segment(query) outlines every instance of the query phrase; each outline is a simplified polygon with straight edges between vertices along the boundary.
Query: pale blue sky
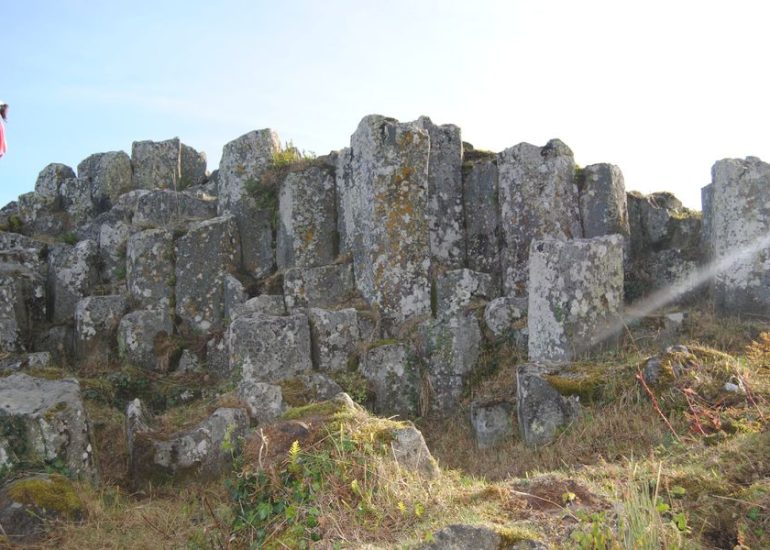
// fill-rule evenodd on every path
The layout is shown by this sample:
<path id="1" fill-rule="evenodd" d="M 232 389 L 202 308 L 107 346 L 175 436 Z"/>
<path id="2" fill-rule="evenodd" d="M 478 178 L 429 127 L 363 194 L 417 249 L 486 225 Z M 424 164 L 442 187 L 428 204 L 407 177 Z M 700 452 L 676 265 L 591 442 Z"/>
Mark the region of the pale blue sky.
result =
<path id="1" fill-rule="evenodd" d="M 217 167 L 223 144 L 251 130 L 269 127 L 301 148 L 321 154 L 346 146 L 361 117 L 374 112 L 410 121 L 425 113 L 438 123 L 455 123 L 463 129 L 463 139 L 479 147 L 498 151 L 524 141 L 540 145 L 557 136 L 573 149 L 578 163 L 612 162 L 623 170 L 628 190 L 671 190 L 689 206 L 700 208 L 700 187 L 709 182 L 712 163 L 720 158 L 758 156 L 770 162 L 770 31 L 770 2 L 746 0 L 546 1 L 359 0 L 293 1 L 157 1 L 108 2 L 65 0 L 1 0 L 3 65 L 0 71 L 0 97 L 11 105 L 6 129 L 10 151 L 0 162 L 0 206 L 33 189 L 37 173 L 51 161 L 75 166 L 91 153 L 130 149 L 133 140 L 178 138 L 208 155 L 210 171 Z"/>

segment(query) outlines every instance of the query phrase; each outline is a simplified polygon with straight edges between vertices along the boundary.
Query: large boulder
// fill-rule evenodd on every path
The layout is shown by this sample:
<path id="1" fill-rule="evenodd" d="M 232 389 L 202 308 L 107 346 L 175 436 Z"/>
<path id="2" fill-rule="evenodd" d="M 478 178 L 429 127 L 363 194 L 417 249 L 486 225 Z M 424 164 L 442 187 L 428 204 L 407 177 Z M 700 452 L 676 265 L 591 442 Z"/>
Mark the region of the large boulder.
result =
<path id="1" fill-rule="evenodd" d="M 530 256 L 530 288 L 528 309 L 529 357 L 531 361 L 570 361 L 601 346 L 610 346 L 616 343 L 622 326 L 621 320 L 623 297 L 623 238 L 617 235 L 566 241 L 551 239 L 533 241 Z"/>
<path id="2" fill-rule="evenodd" d="M 499 533 L 494 528 L 482 525 L 453 524 L 445 527 L 433 534 L 431 541 L 421 545 L 418 550 L 465 550 L 469 549 L 480 550 L 499 550 L 504 548 L 510 550 L 546 550 L 547 546 L 535 540 L 523 540 L 513 543 L 509 542 Z"/>
<path id="3" fill-rule="evenodd" d="M 391 442 L 391 451 L 394 457 L 400 466 L 408 470 L 413 472 L 426 479 L 434 479 L 440 476 L 440 470 L 435 460 L 432 456 L 426 444 L 421 432 L 413 426 L 406 427 L 397 429 L 392 431 L 393 439 Z"/>
<path id="4" fill-rule="evenodd" d="M 51 464 L 58 461 L 74 475 L 94 480 L 97 476 L 86 413 L 81 399 L 79 383 L 74 379 L 54 380 L 34 378 L 25 374 L 17 373 L 0 379 L 0 468 L 14 469 L 17 465 L 34 464 Z"/>
<path id="5" fill-rule="evenodd" d="M 114 204 L 120 195 L 132 190 L 132 174 L 131 161 L 128 155 L 121 151 L 92 154 L 81 162 L 77 168 L 79 178 L 89 182 L 92 194 L 96 202 Z"/>
<path id="6" fill-rule="evenodd" d="M 169 140 L 159 142 L 147 141 L 139 141 L 132 144 L 131 164 L 133 169 L 133 177 L 132 184 L 134 188 L 143 189 L 169 189 L 180 190 L 192 185 L 196 185 L 204 181 L 206 177 L 206 156 L 181 143 L 177 137 Z"/>
<path id="7" fill-rule="evenodd" d="M 86 506 L 78 496 L 71 481 L 60 475 L 35 474 L 9 481 L 0 488 L 0 526 L 2 526 L 3 542 L 13 545 L 20 544 L 24 545 L 38 541 L 46 535 L 51 523 L 58 521 L 77 521 L 83 519 L 86 513 Z"/>
<path id="8" fill-rule="evenodd" d="M 377 305 L 386 316 L 402 321 L 430 313 L 430 285 L 429 281 L 430 261 L 428 195 L 428 183 L 430 144 L 429 134 L 416 123 L 402 123 L 377 115 L 364 117 L 351 139 L 352 159 L 350 187 L 343 189 L 346 217 L 356 233 L 348 236 L 360 248 L 353 253 L 357 287 L 368 302 Z"/>
<path id="9" fill-rule="evenodd" d="M 46 310 L 45 277 L 45 263 L 40 259 L 35 249 L 17 249 L 15 250 L 0 250 L 0 352 L 25 350 L 31 341 L 36 326 L 45 320 Z"/>
<path id="10" fill-rule="evenodd" d="M 276 250 L 276 263 L 279 270 L 291 267 L 312 267 L 330 264 L 337 255 L 336 228 L 335 180 L 333 171 L 330 167 L 319 164 L 294 172 L 289 172 L 281 184 L 279 198 Z"/>
<path id="11" fill-rule="evenodd" d="M 79 242 L 73 246 L 61 244 L 54 245 L 49 248 L 48 265 L 48 294 L 50 307 L 49 314 L 54 323 L 66 323 L 72 321 L 76 305 L 78 301 L 89 294 L 91 290 L 98 280 L 98 246 L 94 241 L 87 240 Z"/>
<path id="12" fill-rule="evenodd" d="M 172 233 L 164 229 L 150 229 L 132 235 L 127 241 L 125 263 L 127 289 L 133 305 L 140 308 L 170 310 L 174 296 L 175 279 L 174 252 L 174 243 Z"/>
<path id="13" fill-rule="evenodd" d="M 40 194 L 36 192 L 31 192 L 19 195 L 17 206 L 16 221 L 20 226 L 19 230 L 26 235 L 35 236 L 39 235 L 58 236 L 70 226 L 69 220 L 72 216 L 54 210 L 59 201 Z M 67 178 L 59 189 L 65 188 L 67 183 L 76 180 Z M 73 215 L 77 217 L 77 209 L 73 208 Z M 86 218 L 76 218 L 76 221 L 82 221 Z"/>
<path id="14" fill-rule="evenodd" d="M 465 232 L 467 255 L 467 267 L 472 270 L 491 274 L 496 289 L 500 289 L 501 279 L 501 239 L 500 212 L 498 198 L 498 171 L 497 162 L 492 154 L 465 163 L 463 167 L 463 200 L 465 215 Z"/>
<path id="15" fill-rule="evenodd" d="M 560 140 L 550 140 L 543 148 L 523 142 L 498 154 L 497 160 L 499 173 L 499 197 L 503 245 L 501 258 L 503 275 L 503 288 L 506 295 L 526 296 L 528 283 L 530 242 L 548 237 L 564 240 L 582 237 L 578 205 L 578 193 L 575 178 L 575 165 L 572 151 Z"/>
<path id="16" fill-rule="evenodd" d="M 67 223 L 67 228 L 76 228 L 91 220 L 100 213 L 108 209 L 108 204 L 95 202 L 92 193 L 92 185 L 89 180 L 82 178 L 70 178 L 62 182 L 59 189 L 59 203 L 62 210 L 66 213 Z"/>
<path id="17" fill-rule="evenodd" d="M 193 330 L 204 333 L 219 329 L 223 326 L 224 316 L 224 285 L 225 275 L 236 271 L 240 263 L 240 249 L 238 229 L 233 216 L 223 216 L 190 225 L 188 233 L 176 240 L 176 314 Z"/>
<path id="18" fill-rule="evenodd" d="M 76 177 L 75 173 L 71 167 L 60 163 L 51 163 L 44 168 L 38 175 L 35 185 L 35 192 L 40 196 L 46 199 L 55 206 L 58 206 L 59 192 L 60 186 L 65 180 Z"/>
<path id="19" fill-rule="evenodd" d="M 575 398 L 565 398 L 544 379 L 540 376 L 538 368 L 532 365 L 520 365 L 517 369 L 517 412 L 519 429 L 523 440 L 528 446 L 538 446 L 547 444 L 553 441 L 558 429 L 570 423 L 579 413 L 579 405 Z"/>
<path id="20" fill-rule="evenodd" d="M 240 373 L 243 382 L 275 382 L 312 370 L 311 355 L 310 332 L 307 316 L 303 314 L 296 314 L 288 316 L 272 316 L 256 314 L 235 319 L 230 325 L 228 332 L 229 365 L 232 370 Z"/>
<path id="21" fill-rule="evenodd" d="M 709 221 L 708 223 L 714 256 L 722 269 L 716 275 L 714 282 L 714 296 L 717 309 L 721 312 L 729 314 L 770 316 L 770 239 L 770 204 L 767 199 L 770 194 L 770 165 L 755 157 L 749 157 L 744 160 L 728 159 L 717 162 L 712 169 L 711 207 L 703 212 Z"/>
<path id="22" fill-rule="evenodd" d="M 494 446 L 510 438 L 513 434 L 512 411 L 511 403 L 504 401 L 494 401 L 490 402 L 474 402 L 471 407 L 470 418 L 477 447 L 483 449 Z"/>
<path id="23" fill-rule="evenodd" d="M 127 413 L 127 435 L 129 447 L 130 470 L 133 484 L 137 488 L 170 481 L 199 480 L 213 479 L 230 470 L 234 454 L 238 451 L 240 438 L 245 437 L 249 424 L 248 416 L 242 409 L 228 408 L 218 408 L 209 417 L 189 429 L 168 435 L 157 434 L 150 426 L 151 421 L 147 416 L 139 399 L 130 402 Z"/>
<path id="24" fill-rule="evenodd" d="M 434 272 L 443 269 L 457 269 L 463 267 L 466 254 L 464 228 L 463 187 L 461 166 L 463 161 L 463 148 L 460 128 L 454 125 L 436 125 L 428 117 L 422 116 L 416 122 L 417 126 L 428 132 L 430 145 L 428 180 L 428 196 L 429 244 Z"/>

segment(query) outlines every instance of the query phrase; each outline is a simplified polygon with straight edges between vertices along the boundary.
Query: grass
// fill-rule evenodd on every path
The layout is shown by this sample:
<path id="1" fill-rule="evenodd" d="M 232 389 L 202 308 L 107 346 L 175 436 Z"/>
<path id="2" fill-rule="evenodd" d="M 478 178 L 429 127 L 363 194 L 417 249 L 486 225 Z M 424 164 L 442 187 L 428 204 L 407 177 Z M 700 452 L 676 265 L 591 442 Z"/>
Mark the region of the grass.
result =
<path id="1" fill-rule="evenodd" d="M 370 545 L 379 548 L 413 548 L 450 523 L 484 524 L 498 531 L 507 542 L 534 538 L 562 548 L 770 548 L 770 381 L 770 324 L 717 317 L 706 311 L 689 315 L 680 340 L 690 351 L 661 354 L 660 380 L 642 388 L 636 376 L 649 356 L 660 353 L 658 339 L 645 328 L 631 328 L 620 350 L 576 363 L 550 379 L 562 392 L 581 395 L 582 415 L 559 433 L 552 445 L 529 448 L 516 436 L 494 448 L 476 450 L 467 414 L 471 400 L 509 398 L 516 394 L 515 367 L 521 360 L 504 341 L 484 351 L 484 376 L 475 377 L 461 406 L 451 418 L 420 418 L 416 423 L 442 469 L 437 479 L 425 479 L 395 462 L 391 448 L 392 432 L 405 424 L 369 415 L 363 409 L 327 402 L 293 408 L 275 425 L 258 427 L 236 460 L 233 472 L 218 482 L 152 489 L 136 496 L 126 492 L 123 412 L 116 402 L 136 389 L 157 395 L 156 428 L 172 433 L 200 420 L 218 406 L 239 406 L 231 397 L 201 397 L 190 403 L 172 405 L 180 387 L 203 387 L 200 380 L 176 380 L 122 367 L 107 375 L 96 367 L 81 383 L 91 397 L 86 402 L 104 486 L 75 485 L 88 513 L 84 523 L 59 525 L 45 545 L 67 548 L 137 548 L 162 546 L 172 548 L 355 548 Z M 744 388 L 741 392 L 724 391 L 726 381 Z"/>

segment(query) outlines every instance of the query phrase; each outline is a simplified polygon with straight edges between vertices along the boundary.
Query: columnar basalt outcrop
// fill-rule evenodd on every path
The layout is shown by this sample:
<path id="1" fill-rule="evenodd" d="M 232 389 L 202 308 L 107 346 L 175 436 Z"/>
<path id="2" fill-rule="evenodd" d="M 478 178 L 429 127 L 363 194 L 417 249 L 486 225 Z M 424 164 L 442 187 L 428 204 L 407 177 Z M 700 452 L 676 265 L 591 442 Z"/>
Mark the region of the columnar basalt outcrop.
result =
<path id="1" fill-rule="evenodd" d="M 578 168 L 569 147 L 555 138 L 542 147 L 521 143 L 496 154 L 462 142 L 458 126 L 436 124 L 426 117 L 407 123 L 373 114 L 362 119 L 347 147 L 318 158 L 307 158 L 269 129 L 252 131 L 224 145 L 219 169 L 208 175 L 204 155 L 176 139 L 134 142 L 131 152 L 95 153 L 73 168 L 51 163 L 40 172 L 33 191 L 0 209 L 0 369 L 5 372 L 66 370 L 83 378 L 84 394 L 121 408 L 152 386 L 195 380 L 198 387 L 146 401 L 152 411 L 221 393 L 237 403 L 166 437 L 138 406 L 127 409 L 132 474 L 138 486 L 151 481 L 217 474 L 228 461 L 231 437 L 276 420 L 291 406 L 328 398 L 343 389 L 382 413 L 408 417 L 462 412 L 472 420 L 479 448 L 514 436 L 511 412 L 515 402 L 524 441 L 545 444 L 571 418 L 575 408 L 530 365 L 519 370 L 518 397 L 511 387 L 490 400 L 478 400 L 473 385 L 496 364 L 499 353 L 525 353 L 543 363 L 570 362 L 613 341 L 625 298 L 636 301 L 663 287 L 679 289 L 673 298 L 705 299 L 686 278 L 701 272 L 707 257 L 719 265 L 713 292 L 720 313 L 770 316 L 770 205 L 770 166 L 754 158 L 720 161 L 714 166 L 712 183 L 704 190 L 704 220 L 668 193 L 626 193 L 621 169 L 607 163 Z M 60 418 L 56 442 L 81 424 L 67 415 L 73 406 L 44 403 L 34 415 L 39 429 L 40 419 Z M 392 449 L 407 462 L 424 451 L 420 432 L 405 430 Z M 0 388 L 12 384 L 38 399 L 47 381 L 0 377 Z M 45 440 L 45 461 L 69 454 Z M 0 434 L 0 467 L 10 453 Z"/>

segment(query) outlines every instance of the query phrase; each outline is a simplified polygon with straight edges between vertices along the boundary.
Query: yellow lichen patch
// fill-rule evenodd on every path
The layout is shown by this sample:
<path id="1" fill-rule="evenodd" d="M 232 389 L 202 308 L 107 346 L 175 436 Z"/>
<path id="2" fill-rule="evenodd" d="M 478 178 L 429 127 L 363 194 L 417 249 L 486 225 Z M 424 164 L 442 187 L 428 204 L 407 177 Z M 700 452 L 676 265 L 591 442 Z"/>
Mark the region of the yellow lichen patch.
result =
<path id="1" fill-rule="evenodd" d="M 11 499 L 17 502 L 49 511 L 55 512 L 67 518 L 76 518 L 84 512 L 84 505 L 76 493 L 70 481 L 61 475 L 52 475 L 47 477 L 35 477 L 14 482 L 8 489 L 8 494 Z"/>

